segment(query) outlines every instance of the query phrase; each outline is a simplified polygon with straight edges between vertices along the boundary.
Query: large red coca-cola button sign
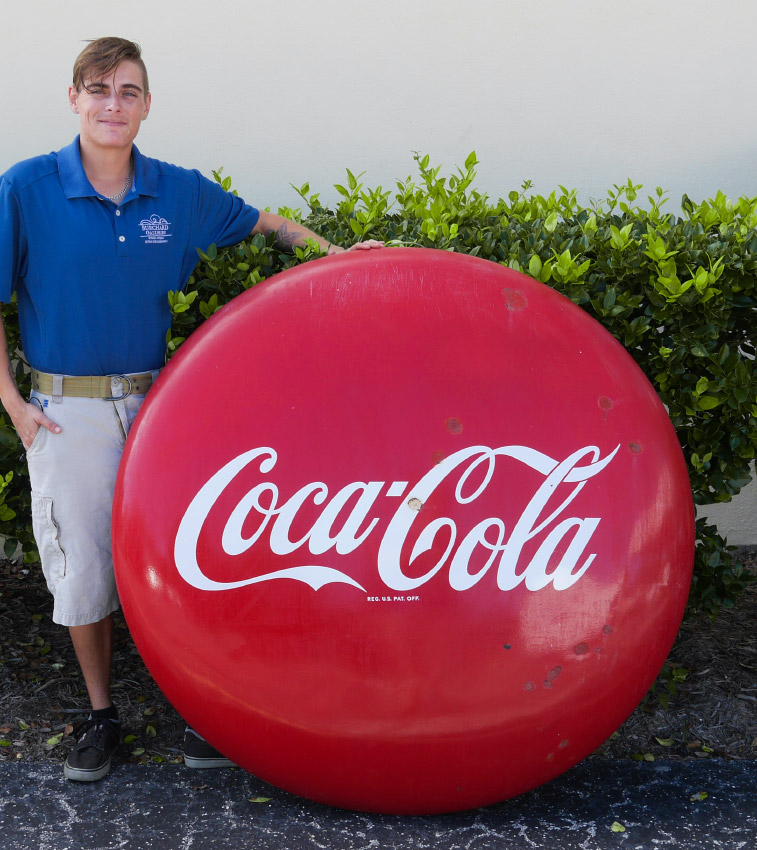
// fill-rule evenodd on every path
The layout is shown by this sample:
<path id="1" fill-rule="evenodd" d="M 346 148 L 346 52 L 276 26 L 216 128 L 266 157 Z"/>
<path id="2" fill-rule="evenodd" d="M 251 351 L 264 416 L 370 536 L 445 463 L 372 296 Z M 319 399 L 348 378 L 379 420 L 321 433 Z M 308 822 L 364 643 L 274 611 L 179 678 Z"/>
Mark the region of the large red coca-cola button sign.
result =
<path id="1" fill-rule="evenodd" d="M 600 745 L 636 706 L 657 673 L 676 634 L 686 600 L 693 556 L 693 510 L 687 474 L 674 431 L 653 389 L 622 347 L 585 313 L 548 287 L 496 264 L 445 252 L 386 249 L 324 259 L 290 270 L 233 301 L 192 336 L 153 389 L 128 442 L 114 504 L 114 547 L 120 596 L 135 640 L 158 684 L 191 725 L 244 768 L 284 789 L 337 806 L 398 813 L 445 811 L 483 805 L 523 792 L 558 775 Z"/>

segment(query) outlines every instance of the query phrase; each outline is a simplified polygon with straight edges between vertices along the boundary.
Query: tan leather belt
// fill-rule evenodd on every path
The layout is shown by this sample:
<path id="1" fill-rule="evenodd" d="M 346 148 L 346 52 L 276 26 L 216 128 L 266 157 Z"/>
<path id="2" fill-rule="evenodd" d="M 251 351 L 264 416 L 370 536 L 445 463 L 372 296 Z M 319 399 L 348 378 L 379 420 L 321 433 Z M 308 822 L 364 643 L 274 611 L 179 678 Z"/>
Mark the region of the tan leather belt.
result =
<path id="1" fill-rule="evenodd" d="M 79 376 L 55 375 L 32 369 L 31 373 L 32 389 L 47 395 L 74 397 L 99 398 L 114 401 L 122 399 L 132 394 L 144 394 L 152 387 L 154 373 L 150 372 L 134 374 L 95 376 Z"/>

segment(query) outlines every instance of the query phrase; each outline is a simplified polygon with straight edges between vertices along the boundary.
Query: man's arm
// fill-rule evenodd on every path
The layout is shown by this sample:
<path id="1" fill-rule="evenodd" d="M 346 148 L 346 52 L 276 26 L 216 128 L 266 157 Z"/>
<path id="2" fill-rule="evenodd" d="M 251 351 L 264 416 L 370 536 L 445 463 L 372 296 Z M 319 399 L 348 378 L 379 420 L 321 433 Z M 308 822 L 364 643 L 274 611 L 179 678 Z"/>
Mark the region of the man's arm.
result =
<path id="1" fill-rule="evenodd" d="M 331 244 L 327 240 L 300 224 L 277 214 L 265 211 L 261 211 L 257 222 L 251 233 L 253 235 L 260 233 L 267 235 L 274 233 L 278 245 L 287 250 L 291 250 L 295 247 L 304 247 L 307 239 L 312 239 L 329 255 L 340 253 L 346 250 L 365 249 L 383 247 L 383 243 L 376 240 L 368 240 L 357 243 L 348 249 Z"/>
<path id="2" fill-rule="evenodd" d="M 61 428 L 46 416 L 38 405 L 26 402 L 18 390 L 13 369 L 7 349 L 7 344 L 4 323 L 0 316 L 0 399 L 20 437 L 25 449 L 29 448 L 40 427 L 44 427 L 56 434 L 61 432 Z"/>

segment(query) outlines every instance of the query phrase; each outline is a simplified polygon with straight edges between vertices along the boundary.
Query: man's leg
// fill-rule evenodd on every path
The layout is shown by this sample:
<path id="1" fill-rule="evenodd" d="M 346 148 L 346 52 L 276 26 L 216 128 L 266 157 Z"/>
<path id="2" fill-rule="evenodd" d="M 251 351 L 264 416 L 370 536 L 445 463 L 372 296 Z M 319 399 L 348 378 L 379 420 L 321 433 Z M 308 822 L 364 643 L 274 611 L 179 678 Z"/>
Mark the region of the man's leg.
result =
<path id="1" fill-rule="evenodd" d="M 55 408 L 56 421 L 62 426 L 60 435 L 41 431 L 27 453 L 31 481 L 34 530 L 47 583 L 55 598 L 53 621 L 68 626 L 93 710 L 79 731 L 76 743 L 65 761 L 64 776 L 77 781 L 95 781 L 106 775 L 120 743 L 121 733 L 116 711 L 111 702 L 110 675 L 113 635 L 112 613 L 119 607 L 110 547 L 111 502 L 118 466 L 128 430 L 142 400 L 133 396 L 116 403 L 97 399 L 64 397 L 57 403 L 53 397 L 37 393 L 41 407 Z"/>
<path id="2" fill-rule="evenodd" d="M 105 709 L 112 705 L 110 690 L 110 681 L 113 639 L 113 615 L 93 624 L 68 627 L 75 651 L 86 685 L 92 709 L 96 710 Z"/>
<path id="3" fill-rule="evenodd" d="M 78 781 L 95 781 L 106 775 L 110 768 L 111 760 L 118 748 L 121 738 L 121 730 L 116 711 L 112 703 L 110 692 L 110 678 L 113 637 L 113 616 L 109 615 L 95 623 L 68 627 L 84 679 L 92 708 L 89 718 L 82 728 L 74 748 L 69 754 L 64 765 L 64 774 L 67 778 Z"/>

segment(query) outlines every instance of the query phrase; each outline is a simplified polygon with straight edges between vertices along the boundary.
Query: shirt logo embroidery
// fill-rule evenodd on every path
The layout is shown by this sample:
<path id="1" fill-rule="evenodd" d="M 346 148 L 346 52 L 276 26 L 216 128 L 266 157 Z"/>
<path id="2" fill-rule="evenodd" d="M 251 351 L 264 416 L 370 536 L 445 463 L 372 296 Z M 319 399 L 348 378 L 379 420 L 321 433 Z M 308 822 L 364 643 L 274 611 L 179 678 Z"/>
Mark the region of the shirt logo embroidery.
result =
<path id="1" fill-rule="evenodd" d="M 143 231 L 143 238 L 146 244 L 162 244 L 167 243 L 168 237 L 173 235 L 169 232 L 170 224 L 164 217 L 153 214 L 147 219 L 140 220 L 140 226 Z"/>

